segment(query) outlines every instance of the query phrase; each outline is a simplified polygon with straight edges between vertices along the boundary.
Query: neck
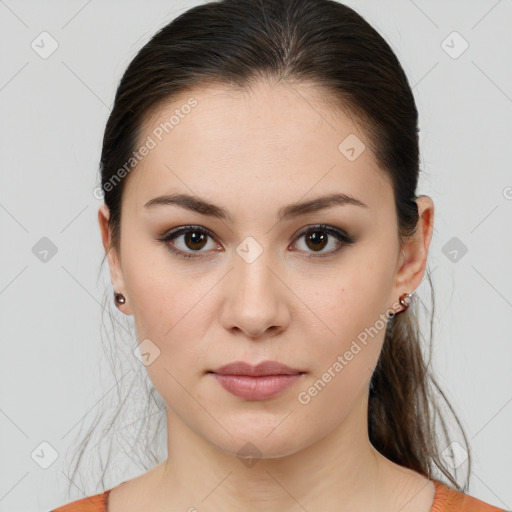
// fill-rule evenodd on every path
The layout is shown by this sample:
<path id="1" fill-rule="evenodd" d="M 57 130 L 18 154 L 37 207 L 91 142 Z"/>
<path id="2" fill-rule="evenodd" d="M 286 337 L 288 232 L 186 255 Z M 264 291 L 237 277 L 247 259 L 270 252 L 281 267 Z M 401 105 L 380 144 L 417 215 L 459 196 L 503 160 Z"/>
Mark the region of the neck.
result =
<path id="1" fill-rule="evenodd" d="M 348 417 L 324 436 L 299 450 L 292 446 L 293 436 L 288 436 L 288 446 L 280 440 L 280 455 L 276 456 L 276 446 L 272 456 L 251 459 L 237 456 L 238 450 L 234 448 L 230 454 L 209 441 L 185 425 L 173 411 L 168 409 L 167 414 L 169 458 L 159 467 L 159 477 L 154 493 L 160 503 L 175 503 L 180 510 L 218 510 L 266 512 L 270 510 L 293 511 L 301 509 L 310 511 L 331 510 L 383 510 L 383 500 L 390 482 L 384 475 L 389 475 L 390 462 L 375 450 L 369 441 L 367 427 L 367 394 L 356 403 Z M 263 436 L 252 444 L 263 447 Z M 272 444 L 270 433 L 267 437 L 266 448 Z M 240 440 L 238 446 L 245 446 Z M 247 446 L 245 456 L 250 452 Z M 322 417 L 321 422 L 329 421 Z M 291 453 L 283 455 L 288 449 Z"/>

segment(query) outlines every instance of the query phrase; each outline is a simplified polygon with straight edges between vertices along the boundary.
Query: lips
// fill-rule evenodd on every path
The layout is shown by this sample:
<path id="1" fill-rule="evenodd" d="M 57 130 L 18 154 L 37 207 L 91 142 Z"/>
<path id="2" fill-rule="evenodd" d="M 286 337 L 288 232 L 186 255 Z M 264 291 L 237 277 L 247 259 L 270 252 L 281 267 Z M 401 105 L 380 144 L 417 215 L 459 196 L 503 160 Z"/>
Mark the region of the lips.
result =
<path id="1" fill-rule="evenodd" d="M 255 377 L 259 376 L 278 375 L 295 375 L 305 373 L 302 371 L 297 369 L 291 368 L 284 364 L 274 361 L 264 361 L 255 366 L 252 365 L 243 361 L 236 361 L 225 365 L 213 371 L 213 373 L 225 375 L 236 375 L 251 376 Z"/>
<path id="2" fill-rule="evenodd" d="M 287 366 L 276 361 L 265 361 L 255 366 L 242 361 L 237 361 L 223 366 L 213 371 L 209 372 L 215 379 L 225 390 L 238 397 L 247 400 L 265 400 L 277 395 L 300 380 L 305 372 Z"/>

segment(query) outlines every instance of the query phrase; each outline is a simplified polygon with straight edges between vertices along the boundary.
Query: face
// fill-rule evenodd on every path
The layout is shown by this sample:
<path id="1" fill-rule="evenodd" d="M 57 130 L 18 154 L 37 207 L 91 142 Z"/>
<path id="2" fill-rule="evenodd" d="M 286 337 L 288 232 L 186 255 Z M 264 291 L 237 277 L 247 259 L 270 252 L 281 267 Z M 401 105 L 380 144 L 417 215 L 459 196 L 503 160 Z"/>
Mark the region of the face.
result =
<path id="1" fill-rule="evenodd" d="M 114 288 L 128 298 L 121 311 L 134 316 L 138 342 L 144 342 L 149 378 L 167 405 L 170 423 L 229 453 L 236 453 L 249 441 L 266 457 L 279 457 L 297 452 L 346 427 L 365 428 L 368 386 L 384 340 L 386 313 L 402 309 L 397 300 L 401 293 L 415 290 L 422 278 L 430 234 L 429 229 L 411 246 L 400 245 L 391 182 L 377 164 L 364 132 L 346 114 L 327 108 L 319 91 L 305 85 L 291 87 L 260 84 L 247 93 L 236 92 L 221 86 L 195 90 L 169 104 L 147 119 L 139 142 L 151 147 L 129 177 L 123 195 L 120 251 L 108 255 Z M 277 361 L 301 372 L 281 392 L 265 398 L 240 397 L 225 389 L 211 372 L 230 362 L 244 361 L 254 365 L 267 360 Z M 211 205 L 193 210 L 171 201 L 147 203 L 158 197 L 186 194 Z M 333 203 L 325 209 L 317 198 L 342 193 L 356 201 Z M 99 218 L 106 243 L 108 211 L 102 207 Z M 161 128 L 174 115 L 172 128 Z"/>

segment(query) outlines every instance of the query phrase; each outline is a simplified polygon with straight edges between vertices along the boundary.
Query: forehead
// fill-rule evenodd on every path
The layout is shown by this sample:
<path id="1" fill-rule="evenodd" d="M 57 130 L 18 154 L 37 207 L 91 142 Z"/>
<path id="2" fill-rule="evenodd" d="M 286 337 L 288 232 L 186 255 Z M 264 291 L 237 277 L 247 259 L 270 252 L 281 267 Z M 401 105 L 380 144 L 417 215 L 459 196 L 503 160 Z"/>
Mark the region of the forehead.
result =
<path id="1" fill-rule="evenodd" d="M 138 148 L 151 138 L 151 148 L 141 160 L 132 176 L 136 201 L 140 204 L 155 195 L 178 189 L 204 196 L 218 192 L 269 196 L 287 192 L 291 202 L 306 194 L 308 190 L 319 193 L 335 189 L 356 196 L 364 196 L 367 204 L 386 197 L 382 193 L 383 187 L 388 187 L 388 195 L 392 193 L 388 177 L 376 162 L 365 132 L 348 110 L 335 109 L 332 102 L 320 88 L 305 84 L 272 84 L 261 82 L 248 89 L 242 90 L 220 84 L 194 88 L 164 104 L 146 118 L 142 126 Z M 345 152 L 355 147 L 356 155 Z"/>
<path id="2" fill-rule="evenodd" d="M 192 133 L 198 142 L 221 143 L 235 147 L 237 141 L 244 140 L 248 148 L 261 146 L 261 142 L 276 147 L 299 145 L 317 146 L 320 138 L 324 139 L 326 145 L 332 145 L 340 137 L 353 133 L 366 143 L 366 135 L 349 110 L 339 103 L 336 109 L 333 97 L 318 86 L 306 83 L 294 84 L 286 82 L 275 84 L 261 81 L 242 89 L 224 84 L 215 84 L 195 88 L 159 105 L 156 110 L 147 116 L 142 126 L 142 134 L 152 134 L 159 141 L 172 133 L 175 142 L 185 139 Z M 325 139 L 326 130 L 331 130 L 331 138 Z M 194 142 L 188 140 L 190 146 Z"/>

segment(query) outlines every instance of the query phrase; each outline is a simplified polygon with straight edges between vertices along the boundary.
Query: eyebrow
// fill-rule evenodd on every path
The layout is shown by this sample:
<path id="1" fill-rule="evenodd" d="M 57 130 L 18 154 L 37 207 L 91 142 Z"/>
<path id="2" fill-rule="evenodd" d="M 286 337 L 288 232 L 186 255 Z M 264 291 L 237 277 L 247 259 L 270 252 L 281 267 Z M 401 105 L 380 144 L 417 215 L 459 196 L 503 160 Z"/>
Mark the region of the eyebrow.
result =
<path id="1" fill-rule="evenodd" d="M 308 201 L 293 203 L 284 207 L 278 211 L 277 221 L 288 220 L 304 215 L 337 206 L 351 205 L 367 208 L 369 207 L 358 199 L 343 193 L 334 193 L 321 196 Z M 208 202 L 196 196 L 185 194 L 175 194 L 156 197 L 148 201 L 144 206 L 146 208 L 152 208 L 161 205 L 174 205 L 194 212 L 199 214 L 233 222 L 231 216 L 227 210 L 221 207 Z"/>

